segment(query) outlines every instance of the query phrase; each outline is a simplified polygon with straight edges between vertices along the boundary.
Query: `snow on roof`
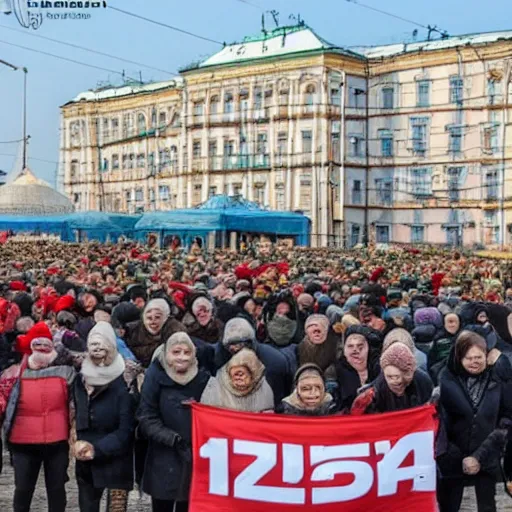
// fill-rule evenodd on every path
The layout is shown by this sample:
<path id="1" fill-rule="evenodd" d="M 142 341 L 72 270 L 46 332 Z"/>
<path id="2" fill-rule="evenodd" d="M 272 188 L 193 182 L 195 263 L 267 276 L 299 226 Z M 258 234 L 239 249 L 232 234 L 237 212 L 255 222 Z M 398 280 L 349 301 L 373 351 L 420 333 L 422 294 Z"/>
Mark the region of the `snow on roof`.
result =
<path id="1" fill-rule="evenodd" d="M 453 48 L 458 46 L 487 44 L 496 42 L 500 40 L 508 40 L 512 39 L 512 31 L 502 31 L 500 32 L 495 32 L 472 34 L 450 37 L 445 39 L 407 43 L 403 43 L 380 46 L 356 47 L 351 48 L 352 51 L 364 56 L 369 59 L 388 57 L 401 54 L 423 51 L 432 51 Z"/>
<path id="2" fill-rule="evenodd" d="M 226 46 L 220 51 L 198 64 L 198 68 L 213 66 L 286 55 L 303 52 L 328 49 L 348 54 L 361 59 L 361 56 L 325 41 L 306 25 L 280 27 L 260 36 L 254 37 L 247 37 L 240 43 L 234 43 Z"/>
<path id="3" fill-rule="evenodd" d="M 125 85 L 117 87 L 111 87 L 83 92 L 77 95 L 71 102 L 72 103 L 83 101 L 95 101 L 126 96 L 138 94 L 147 93 L 169 88 L 176 88 L 181 86 L 183 82 L 182 77 L 178 77 L 172 80 L 159 82 L 154 82 L 142 85 L 136 84 Z"/>

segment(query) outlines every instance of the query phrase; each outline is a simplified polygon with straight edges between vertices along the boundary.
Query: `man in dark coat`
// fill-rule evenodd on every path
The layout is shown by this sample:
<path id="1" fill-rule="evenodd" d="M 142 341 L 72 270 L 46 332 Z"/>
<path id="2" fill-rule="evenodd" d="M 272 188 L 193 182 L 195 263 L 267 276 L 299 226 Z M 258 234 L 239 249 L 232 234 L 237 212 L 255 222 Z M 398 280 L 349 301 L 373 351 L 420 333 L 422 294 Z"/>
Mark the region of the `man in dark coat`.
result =
<path id="1" fill-rule="evenodd" d="M 215 355 L 215 367 L 217 371 L 228 362 L 233 355 L 245 347 L 253 350 L 265 367 L 265 376 L 274 393 L 274 399 L 277 406 L 291 391 L 292 383 L 286 359 L 280 352 L 272 347 L 257 342 L 255 331 L 248 321 L 243 318 L 234 318 L 226 323 L 222 343 L 217 344 Z"/>

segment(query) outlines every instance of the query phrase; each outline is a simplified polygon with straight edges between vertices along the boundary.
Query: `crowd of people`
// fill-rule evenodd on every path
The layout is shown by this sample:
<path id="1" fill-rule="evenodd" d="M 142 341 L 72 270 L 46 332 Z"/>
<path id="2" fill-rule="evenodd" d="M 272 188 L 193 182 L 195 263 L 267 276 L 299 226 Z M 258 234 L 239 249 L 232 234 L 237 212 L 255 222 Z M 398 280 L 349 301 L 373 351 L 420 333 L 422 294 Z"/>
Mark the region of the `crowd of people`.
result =
<path id="1" fill-rule="evenodd" d="M 151 249 L 134 243 L 102 244 L 62 244 L 53 240 L 0 245 L 0 408 L 6 445 L 15 474 L 14 512 L 29 512 L 41 465 L 44 469 L 49 511 L 64 512 L 70 455 L 76 459 L 75 470 L 81 512 L 98 512 L 105 493 L 112 512 L 126 511 L 128 492 L 136 486 L 151 497 L 153 512 L 187 511 L 192 470 L 190 401 L 237 411 L 318 417 L 385 413 L 435 403 L 441 423 L 436 441 L 439 511 L 458 512 L 465 486 L 474 485 L 479 512 L 496 512 L 495 492 L 497 480 L 512 481 L 512 451 L 508 445 L 512 423 L 512 269 L 510 263 L 454 252 L 397 248 L 361 250 L 357 252 L 263 246 L 235 252 L 220 250 L 208 253 L 195 246 L 191 251 Z"/>

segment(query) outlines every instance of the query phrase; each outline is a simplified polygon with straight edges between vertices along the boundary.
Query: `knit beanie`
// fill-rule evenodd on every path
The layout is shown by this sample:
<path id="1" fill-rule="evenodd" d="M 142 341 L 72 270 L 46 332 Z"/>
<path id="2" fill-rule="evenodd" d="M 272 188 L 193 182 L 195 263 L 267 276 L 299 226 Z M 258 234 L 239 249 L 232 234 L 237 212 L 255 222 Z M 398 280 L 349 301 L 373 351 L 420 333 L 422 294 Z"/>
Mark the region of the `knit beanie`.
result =
<path id="1" fill-rule="evenodd" d="M 443 321 L 441 313 L 437 308 L 431 307 L 424 307 L 426 308 L 421 308 L 415 311 L 414 316 L 414 322 L 416 326 L 420 325 L 424 325 L 428 324 L 433 325 L 437 328 L 443 328 Z"/>
<path id="2" fill-rule="evenodd" d="M 388 366 L 393 366 L 405 373 L 413 373 L 416 369 L 416 358 L 408 347 L 404 344 L 400 342 L 395 342 L 386 349 L 382 354 L 380 360 L 380 365 L 383 371 Z"/>
<path id="3" fill-rule="evenodd" d="M 117 355 L 117 344 L 116 335 L 114 330 L 111 324 L 104 321 L 101 321 L 96 323 L 89 333 L 87 339 L 87 346 L 94 342 L 99 342 L 103 348 L 107 350 L 111 354 Z"/>
<path id="4" fill-rule="evenodd" d="M 402 328 L 394 328 L 384 338 L 382 350 L 385 351 L 392 345 L 395 343 L 401 343 L 407 346 L 414 355 L 415 347 L 413 339 L 410 333 L 406 330 Z"/>
<path id="5" fill-rule="evenodd" d="M 324 380 L 323 372 L 320 367 L 313 363 L 308 363 L 301 366 L 296 372 L 294 378 L 294 386 L 296 387 L 299 381 L 312 375 L 317 376 Z"/>
<path id="6" fill-rule="evenodd" d="M 32 342 L 36 339 L 47 339 L 53 341 L 52 334 L 48 326 L 45 322 L 38 322 L 24 335 L 18 336 L 16 342 L 16 351 L 24 355 L 26 354 L 30 355 L 32 351 L 31 346 Z"/>
<path id="7" fill-rule="evenodd" d="M 164 317 L 169 317 L 171 312 L 170 307 L 168 303 L 165 299 L 160 298 L 156 298 L 149 301 L 144 309 L 144 316 L 152 310 L 157 310 L 161 311 Z"/>
<path id="8" fill-rule="evenodd" d="M 242 318 L 233 318 L 226 323 L 224 330 L 222 343 L 224 346 L 235 345 L 239 343 L 248 343 L 253 344 L 256 340 L 256 335 L 254 329 L 246 319 Z"/>

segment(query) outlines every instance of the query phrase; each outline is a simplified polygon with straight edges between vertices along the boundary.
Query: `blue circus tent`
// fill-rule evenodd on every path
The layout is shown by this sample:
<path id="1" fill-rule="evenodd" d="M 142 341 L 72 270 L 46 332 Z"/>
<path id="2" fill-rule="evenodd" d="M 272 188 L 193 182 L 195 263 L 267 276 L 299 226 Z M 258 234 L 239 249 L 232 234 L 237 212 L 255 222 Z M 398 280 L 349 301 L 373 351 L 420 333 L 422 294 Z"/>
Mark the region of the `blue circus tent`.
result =
<path id="1" fill-rule="evenodd" d="M 197 236 L 204 238 L 210 233 L 234 232 L 273 235 L 281 237 L 293 237 L 298 245 L 309 245 L 310 225 L 309 218 L 300 213 L 265 210 L 256 204 L 235 196 L 217 195 L 195 208 L 145 213 L 135 226 L 136 238 L 143 239 L 148 233 L 158 233 L 162 240 L 168 235 L 177 235 L 187 245 Z"/>

